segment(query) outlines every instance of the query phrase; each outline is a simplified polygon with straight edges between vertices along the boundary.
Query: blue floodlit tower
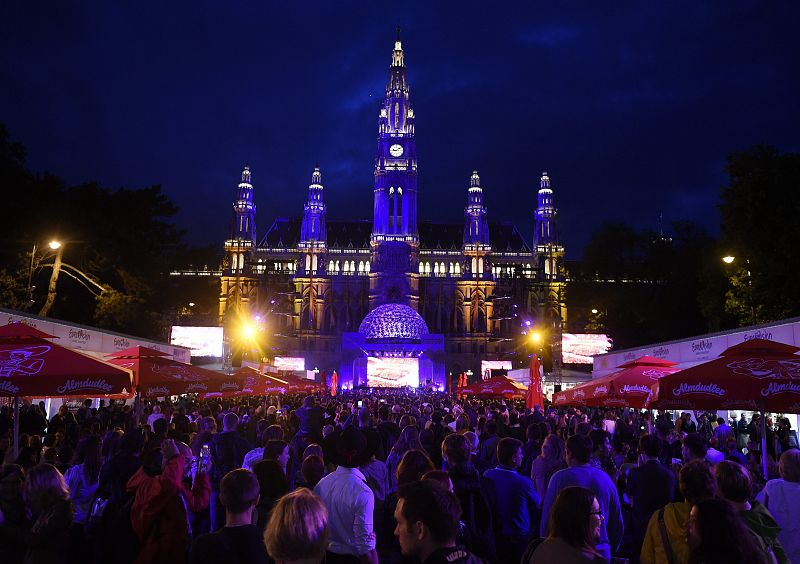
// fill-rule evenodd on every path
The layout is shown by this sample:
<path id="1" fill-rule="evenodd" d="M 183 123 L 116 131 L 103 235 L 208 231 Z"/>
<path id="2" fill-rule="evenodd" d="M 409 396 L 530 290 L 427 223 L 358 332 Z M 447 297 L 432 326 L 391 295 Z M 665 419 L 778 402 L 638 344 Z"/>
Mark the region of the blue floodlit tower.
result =
<path id="1" fill-rule="evenodd" d="M 372 256 L 372 270 L 370 274 L 370 309 L 385 303 L 402 303 L 417 309 L 419 300 L 418 281 L 418 264 L 419 238 L 417 226 L 417 162 L 414 125 L 415 117 L 411 102 L 399 29 L 392 54 L 389 79 L 379 115 L 378 141 L 375 161 L 374 212 L 371 240 Z"/>

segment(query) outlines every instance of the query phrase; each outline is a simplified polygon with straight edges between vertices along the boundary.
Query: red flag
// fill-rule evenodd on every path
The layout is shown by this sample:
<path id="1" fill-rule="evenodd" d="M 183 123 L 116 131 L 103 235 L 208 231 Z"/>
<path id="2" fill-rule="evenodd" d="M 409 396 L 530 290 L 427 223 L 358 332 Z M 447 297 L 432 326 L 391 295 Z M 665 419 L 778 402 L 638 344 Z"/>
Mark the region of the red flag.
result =
<path id="1" fill-rule="evenodd" d="M 541 377 L 539 360 L 537 355 L 533 354 L 531 359 L 528 391 L 526 397 L 526 406 L 528 409 L 532 409 L 537 405 L 543 408 L 542 382 Z"/>

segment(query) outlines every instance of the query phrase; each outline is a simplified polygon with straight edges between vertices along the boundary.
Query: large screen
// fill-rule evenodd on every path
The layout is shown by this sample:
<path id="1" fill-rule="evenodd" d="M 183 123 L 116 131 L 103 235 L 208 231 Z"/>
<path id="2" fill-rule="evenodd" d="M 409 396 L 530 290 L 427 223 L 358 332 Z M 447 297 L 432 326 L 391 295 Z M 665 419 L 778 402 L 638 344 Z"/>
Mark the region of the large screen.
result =
<path id="1" fill-rule="evenodd" d="M 419 371 L 417 358 L 386 358 L 368 357 L 367 373 L 368 387 L 402 387 L 404 386 L 419 387 Z"/>
<path id="2" fill-rule="evenodd" d="M 606 334 L 574 334 L 564 333 L 562 336 L 562 360 L 564 363 L 581 364 L 592 364 L 594 355 L 604 354 L 610 350 L 613 344 L 612 340 Z"/>
<path id="3" fill-rule="evenodd" d="M 491 370 L 505 370 L 507 371 L 512 369 L 512 361 L 508 360 L 502 361 L 491 361 L 481 360 L 481 374 L 484 380 L 491 378 Z"/>
<path id="4" fill-rule="evenodd" d="M 304 357 L 286 357 L 276 356 L 274 360 L 275 369 L 289 371 L 305 371 L 305 361 Z"/>
<path id="5" fill-rule="evenodd" d="M 192 357 L 223 357 L 223 327 L 203 327 L 173 326 L 171 333 L 171 344 L 190 348 Z"/>

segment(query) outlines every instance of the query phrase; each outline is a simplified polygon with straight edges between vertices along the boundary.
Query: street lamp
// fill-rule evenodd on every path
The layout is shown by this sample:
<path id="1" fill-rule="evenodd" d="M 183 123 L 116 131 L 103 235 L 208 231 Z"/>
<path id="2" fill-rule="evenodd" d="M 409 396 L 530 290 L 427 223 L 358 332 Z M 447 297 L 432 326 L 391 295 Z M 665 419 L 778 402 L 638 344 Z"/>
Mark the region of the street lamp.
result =
<path id="1" fill-rule="evenodd" d="M 61 244 L 59 241 L 53 240 L 48 245 L 50 249 L 56 251 L 50 279 L 48 287 L 48 293 L 46 301 L 39 312 L 38 316 L 46 317 L 55 301 L 56 295 L 56 286 L 59 275 L 61 271 L 63 250 L 65 245 Z"/>
<path id="2" fill-rule="evenodd" d="M 749 305 L 750 309 L 751 325 L 755 325 L 756 321 L 755 304 L 754 304 L 752 284 L 752 277 L 750 267 L 750 262 L 749 258 L 745 258 L 746 266 L 745 271 L 747 276 L 748 296 Z M 736 257 L 732 255 L 727 255 L 721 258 L 725 264 L 730 265 L 734 263 L 736 259 Z"/>

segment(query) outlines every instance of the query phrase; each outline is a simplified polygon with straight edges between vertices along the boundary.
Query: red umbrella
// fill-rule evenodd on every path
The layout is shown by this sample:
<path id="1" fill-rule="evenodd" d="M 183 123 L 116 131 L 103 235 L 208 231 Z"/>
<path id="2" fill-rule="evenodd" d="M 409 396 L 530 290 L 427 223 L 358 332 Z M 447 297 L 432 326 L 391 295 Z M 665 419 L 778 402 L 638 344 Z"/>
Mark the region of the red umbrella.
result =
<path id="1" fill-rule="evenodd" d="M 504 375 L 498 375 L 487 380 L 478 382 L 469 386 L 461 388 L 460 392 L 469 395 L 474 395 L 480 397 L 502 397 L 508 399 L 512 399 L 517 398 L 521 399 L 525 398 L 526 388 Z"/>
<path id="2" fill-rule="evenodd" d="M 134 374 L 134 383 L 136 391 L 146 397 L 156 397 L 196 393 L 222 393 L 240 391 L 241 385 L 237 380 L 220 373 L 167 358 L 167 354 L 151 348 L 138 346 L 112 353 L 109 363 L 131 369 Z"/>
<path id="3" fill-rule="evenodd" d="M 665 409 L 709 410 L 738 409 L 787 413 L 800 413 L 800 356 L 795 354 L 800 348 L 763 339 L 753 339 L 726 349 L 718 358 L 664 377 L 651 386 L 651 396 L 646 406 Z"/>
<path id="4" fill-rule="evenodd" d="M 330 394 L 332 396 L 336 396 L 337 394 L 338 382 L 338 375 L 334 369 L 332 376 L 331 375 Z"/>
<path id="5" fill-rule="evenodd" d="M 800 356 L 796 355 L 800 348 L 794 346 L 762 339 L 753 339 L 731 347 L 722 352 L 719 358 L 666 376 L 653 384 L 647 406 L 665 409 L 708 409 L 712 410 L 741 409 L 762 412 L 762 453 L 766 453 L 765 412 L 800 413 Z M 765 475 L 766 477 L 766 456 L 762 456 Z"/>
<path id="6" fill-rule="evenodd" d="M 13 323 L 0 327 L 0 396 L 53 397 L 96 397 L 119 396 L 130 397 L 132 390 L 132 379 L 130 371 L 121 369 L 82 353 L 45 340 L 53 337 L 25 324 Z"/>
<path id="7" fill-rule="evenodd" d="M 132 376 L 130 371 L 118 368 L 84 354 L 53 343 L 46 339 L 56 338 L 26 324 L 16 322 L 0 327 L 0 396 L 14 396 L 14 414 L 13 449 L 16 456 L 19 443 L 19 396 L 50 397 L 67 397 L 72 396 L 87 397 L 129 397 L 132 389 Z"/>
<path id="8" fill-rule="evenodd" d="M 537 355 L 533 353 L 531 360 L 529 372 L 529 382 L 528 391 L 526 397 L 526 406 L 528 409 L 532 409 L 537 405 L 543 408 L 542 385 L 539 360 Z"/>
<path id="9" fill-rule="evenodd" d="M 569 390 L 559 392 L 554 395 L 554 405 L 584 405 L 594 407 L 614 407 L 625 406 L 639 409 L 643 408 L 649 395 L 652 384 L 659 379 L 678 370 L 673 367 L 677 364 L 670 361 L 649 356 L 644 356 L 619 366 L 622 370 L 613 373 L 600 378 L 594 379 Z"/>

